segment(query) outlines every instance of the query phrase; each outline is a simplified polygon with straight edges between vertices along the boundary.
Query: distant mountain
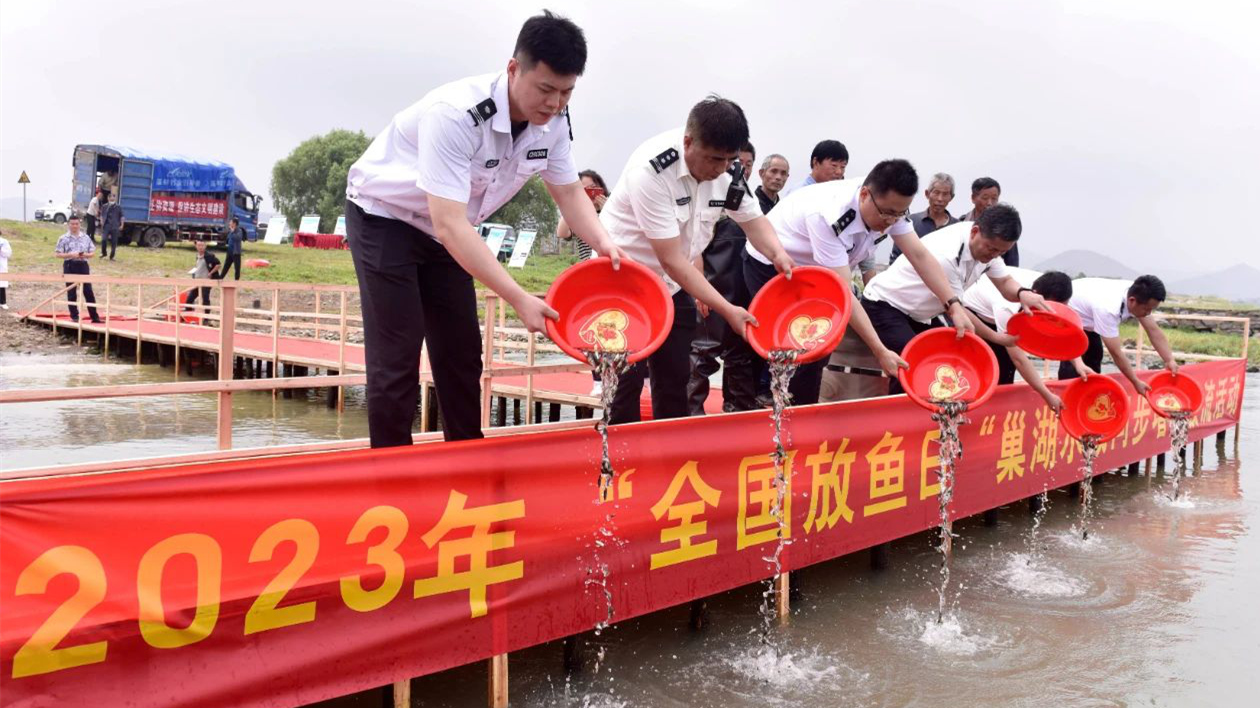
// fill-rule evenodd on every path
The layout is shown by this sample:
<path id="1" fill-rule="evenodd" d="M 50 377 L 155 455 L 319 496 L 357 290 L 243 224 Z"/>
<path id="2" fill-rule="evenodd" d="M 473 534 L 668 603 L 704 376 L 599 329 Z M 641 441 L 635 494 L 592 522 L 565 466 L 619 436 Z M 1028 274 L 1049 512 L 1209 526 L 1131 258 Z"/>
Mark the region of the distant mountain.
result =
<path id="1" fill-rule="evenodd" d="M 1183 279 L 1168 284 L 1168 291 L 1180 294 L 1202 296 L 1214 296 L 1236 301 L 1260 301 L 1260 270 L 1248 264 L 1238 264 L 1220 271 L 1205 275 Z"/>
<path id="2" fill-rule="evenodd" d="M 1141 273 L 1109 257 L 1091 250 L 1077 249 L 1063 252 L 1036 265 L 1035 269 L 1039 271 L 1056 270 L 1064 272 L 1073 277 L 1081 273 L 1095 277 L 1136 278 Z"/>

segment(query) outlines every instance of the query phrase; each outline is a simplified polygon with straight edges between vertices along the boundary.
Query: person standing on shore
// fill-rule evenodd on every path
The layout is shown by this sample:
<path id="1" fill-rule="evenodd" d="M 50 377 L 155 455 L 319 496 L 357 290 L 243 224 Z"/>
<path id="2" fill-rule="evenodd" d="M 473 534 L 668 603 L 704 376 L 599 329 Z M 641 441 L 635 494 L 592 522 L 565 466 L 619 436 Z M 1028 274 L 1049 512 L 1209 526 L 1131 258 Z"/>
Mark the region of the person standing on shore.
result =
<path id="1" fill-rule="evenodd" d="M 111 193 L 101 212 L 101 225 L 102 233 L 100 258 L 104 258 L 108 254 L 109 260 L 113 261 L 120 236 L 121 230 L 125 224 L 122 208 L 117 202 L 117 196 Z"/>
<path id="2" fill-rule="evenodd" d="M 195 243 L 197 258 L 194 268 L 188 272 L 195 279 L 220 279 L 226 272 L 220 273 L 220 263 L 217 257 L 206 248 L 206 242 L 199 238 Z M 211 287 L 206 286 L 191 288 L 185 299 L 186 309 L 190 309 L 197 302 L 199 293 L 204 313 L 209 314 Z"/>
<path id="3" fill-rule="evenodd" d="M 245 232 L 237 218 L 233 217 L 230 221 L 230 229 L 226 238 L 226 256 L 220 278 L 225 278 L 235 265 L 234 280 L 240 280 L 241 259 Z"/>
<path id="4" fill-rule="evenodd" d="M 558 319 L 556 311 L 520 286 L 489 251 L 475 227 L 515 196 L 532 175 L 540 175 L 564 219 L 578 236 L 619 267 L 622 253 L 610 240 L 579 180 L 571 148 L 573 135 L 567 103 L 586 65 L 587 47 L 582 30 L 571 21 L 546 11 L 525 21 L 504 71 L 447 83 L 396 115 L 348 172 L 346 213 L 347 229 L 360 290 L 364 323 L 369 429 L 372 448 L 411 445 L 419 390 L 418 365 L 422 343 L 427 342 L 446 441 L 480 438 L 481 340 L 474 277 L 505 299 L 531 333 L 544 330 L 546 319 Z"/>
<path id="5" fill-rule="evenodd" d="M 8 273 L 8 262 L 12 255 L 12 248 L 10 242 L 0 234 L 0 274 Z M 0 310 L 8 310 L 7 297 L 8 282 L 0 279 Z"/>
<path id="6" fill-rule="evenodd" d="M 63 274 L 74 275 L 90 275 L 90 269 L 88 260 L 95 249 L 94 245 L 80 229 L 80 218 L 72 215 L 67 223 L 68 231 L 59 238 L 55 248 L 55 255 L 63 260 Z M 92 285 L 85 282 L 82 287 L 90 318 L 93 323 L 101 323 L 95 307 L 95 301 Z M 78 322 L 79 312 L 76 303 L 78 286 L 73 283 L 65 283 L 68 287 L 67 297 L 71 321 Z"/>
<path id="7" fill-rule="evenodd" d="M 90 201 L 85 214 L 84 220 L 88 237 L 95 245 L 95 235 L 101 204 L 101 194 L 98 190 Z"/>

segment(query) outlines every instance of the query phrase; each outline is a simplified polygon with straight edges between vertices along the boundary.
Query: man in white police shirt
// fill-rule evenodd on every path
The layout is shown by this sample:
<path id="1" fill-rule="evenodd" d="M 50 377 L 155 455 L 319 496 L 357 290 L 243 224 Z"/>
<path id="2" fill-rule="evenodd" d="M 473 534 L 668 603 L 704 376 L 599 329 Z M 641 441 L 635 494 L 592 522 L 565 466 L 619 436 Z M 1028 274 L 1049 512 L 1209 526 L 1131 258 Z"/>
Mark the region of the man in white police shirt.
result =
<path id="1" fill-rule="evenodd" d="M 960 337 L 965 329 L 975 330 L 961 301 L 962 294 L 983 276 L 989 277 L 1004 299 L 1028 308 L 1050 309 L 1042 297 L 1010 276 L 1001 258 L 1017 241 L 1022 231 L 1022 223 L 1015 208 L 1005 204 L 996 204 L 986 209 L 977 222 L 960 222 L 940 229 L 922 238 L 921 243 L 939 263 L 949 281 L 951 293 L 945 300 L 926 284 L 904 253 L 887 269 L 874 277 L 864 291 L 861 303 L 884 344 L 899 354 L 914 336 L 932 327 L 934 319 L 947 312 Z M 895 377 L 890 384 L 890 394 L 898 394 L 904 391 Z"/>
<path id="2" fill-rule="evenodd" d="M 1080 318 L 1088 340 L 1088 349 L 1080 358 L 1060 363 L 1059 378 L 1066 379 L 1089 376 L 1101 370 L 1104 346 L 1117 368 L 1131 383 L 1140 395 L 1145 395 L 1150 386 L 1139 379 L 1123 348 L 1119 327 L 1126 319 L 1137 319 L 1169 371 L 1177 372 L 1178 366 L 1166 336 L 1151 315 L 1166 298 L 1166 290 L 1162 281 L 1154 275 L 1143 275 L 1132 281 L 1097 278 L 1083 278 L 1073 281 L 1073 291 L 1068 304 Z"/>
<path id="3" fill-rule="evenodd" d="M 348 235 L 360 285 L 365 332 L 369 426 L 373 448 L 410 444 L 418 391 L 418 365 L 422 341 L 427 340 L 447 440 L 481 438 L 478 391 L 481 366 L 479 325 L 473 276 L 504 298 L 533 333 L 544 329 L 544 318 L 558 316 L 543 301 L 528 294 L 507 274 L 473 227 L 511 199 L 531 176 L 540 174 L 567 223 L 593 247 L 619 264 L 621 252 L 611 243 L 579 181 L 569 146 L 573 137 L 566 104 L 586 62 L 586 43 L 581 29 L 568 20 L 546 13 L 525 21 L 505 72 L 470 78 L 439 87 L 396 116 L 349 171 L 346 210 Z"/>
<path id="4" fill-rule="evenodd" d="M 920 242 L 906 216 L 918 188 L 917 172 L 907 160 L 893 159 L 879 162 L 863 180 L 839 180 L 802 186 L 783 198 L 768 216 L 790 258 L 798 265 L 815 265 L 833 269 L 845 283 L 851 282 L 851 269 L 866 261 L 883 239 L 891 236 L 930 291 L 943 301 L 954 295 L 940 265 Z M 862 307 L 853 307 L 851 326 L 872 351 L 882 370 L 895 379 L 898 368 L 907 366 L 897 352 L 884 346 Z M 789 386 L 793 405 L 817 404 L 828 356 L 799 367 Z M 761 254 L 748 247 L 744 253 L 743 276 L 750 295 L 754 296 L 774 275 L 774 269 Z M 756 354 L 745 343 L 727 366 L 756 368 Z M 744 382 L 743 377 L 732 377 L 735 381 Z"/>
<path id="5" fill-rule="evenodd" d="M 673 326 L 664 343 L 655 353 L 622 376 L 609 419 L 613 424 L 640 420 L 639 400 L 645 376 L 650 375 L 653 419 L 687 417 L 687 385 L 690 374 L 689 352 L 696 327 L 696 299 L 702 316 L 717 312 L 742 337 L 746 323 L 757 324 L 747 310 L 726 300 L 707 280 L 696 263 L 712 239 L 717 221 L 725 214 L 741 226 L 753 247 L 768 257 L 778 271 L 790 274 L 792 264 L 743 178 L 738 152 L 748 141 L 749 127 L 742 109 L 733 102 L 713 95 L 693 106 L 684 129 L 668 131 L 643 143 L 632 155 L 600 217 L 612 238 L 632 258 L 648 266 L 664 279 L 673 297 L 675 312 Z"/>

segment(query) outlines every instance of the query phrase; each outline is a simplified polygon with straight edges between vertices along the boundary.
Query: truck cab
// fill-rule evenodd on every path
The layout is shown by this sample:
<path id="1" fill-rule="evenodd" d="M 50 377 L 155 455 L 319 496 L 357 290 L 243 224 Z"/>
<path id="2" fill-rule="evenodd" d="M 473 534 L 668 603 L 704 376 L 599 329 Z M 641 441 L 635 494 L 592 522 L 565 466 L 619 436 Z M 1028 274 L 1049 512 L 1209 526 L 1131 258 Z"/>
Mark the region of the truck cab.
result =
<path id="1" fill-rule="evenodd" d="M 230 165 L 216 161 L 200 160 L 181 155 L 144 151 L 122 146 L 96 145 L 77 145 L 73 157 L 72 205 L 77 212 L 84 212 L 96 192 L 117 194 L 126 222 L 119 241 L 124 244 L 135 242 L 148 247 L 160 247 L 169 239 L 205 238 L 209 240 L 221 240 L 227 232 L 229 219 L 236 216 L 248 239 L 256 239 L 258 210 L 262 197 L 249 192 Z"/>

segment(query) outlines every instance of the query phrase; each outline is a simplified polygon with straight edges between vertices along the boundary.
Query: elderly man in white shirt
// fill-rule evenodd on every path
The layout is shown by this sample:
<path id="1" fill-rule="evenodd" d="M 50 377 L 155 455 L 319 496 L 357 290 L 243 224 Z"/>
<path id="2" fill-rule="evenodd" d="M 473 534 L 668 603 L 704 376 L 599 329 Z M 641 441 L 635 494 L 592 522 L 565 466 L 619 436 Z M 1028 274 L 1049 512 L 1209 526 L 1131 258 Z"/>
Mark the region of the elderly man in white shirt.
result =
<path id="1" fill-rule="evenodd" d="M 369 430 L 373 448 L 411 444 L 419 385 L 417 364 L 422 342 L 427 341 L 447 440 L 481 438 L 479 404 L 481 345 L 474 277 L 506 300 L 531 332 L 542 331 L 545 319 L 558 314 L 518 285 L 490 253 L 474 227 L 515 196 L 529 178 L 540 174 L 566 222 L 595 249 L 619 264 L 622 252 L 611 243 L 581 185 L 571 152 L 572 130 L 567 105 L 586 60 L 586 42 L 581 29 L 568 20 L 545 12 L 524 22 L 505 72 L 464 79 L 439 87 L 394 117 L 349 171 L 347 190 L 347 230 L 360 286 L 365 333 Z"/>
<path id="2" fill-rule="evenodd" d="M 933 327 L 933 320 L 949 309 L 952 323 L 958 328 L 961 319 L 970 321 L 966 311 L 960 305 L 964 291 L 986 275 L 1006 300 L 1019 303 L 1022 307 L 1048 309 L 1043 298 L 1010 276 L 1000 256 L 1013 247 L 1022 232 L 1022 223 L 1016 208 L 1006 204 L 998 204 L 986 209 L 977 222 L 959 222 L 925 236 L 921 242 L 938 262 L 946 274 L 953 295 L 944 300 L 926 284 L 903 253 L 886 271 L 874 277 L 864 291 L 862 303 L 882 341 L 889 349 L 899 353 L 914 336 Z M 899 380 L 893 379 L 890 385 L 890 394 L 903 393 Z"/>
<path id="3" fill-rule="evenodd" d="M 953 295 L 946 275 L 936 260 L 919 241 L 905 215 L 918 189 L 918 174 L 907 160 L 895 159 L 879 162 L 863 180 L 839 180 L 801 187 L 782 199 L 768 217 L 787 253 L 797 265 L 815 265 L 833 269 L 845 283 L 851 282 L 851 270 L 868 261 L 878 244 L 889 236 L 908 253 L 908 260 L 941 301 Z M 885 347 L 862 308 L 854 306 L 850 326 L 869 348 L 884 371 L 895 378 L 898 367 L 907 366 L 897 353 Z M 809 405 L 819 401 L 822 375 L 829 359 L 825 357 L 799 367 L 789 385 L 793 405 Z M 755 295 L 775 274 L 767 259 L 750 247 L 744 253 L 744 279 L 750 295 Z M 756 354 L 745 344 L 729 360 L 727 366 L 757 368 Z M 954 314 L 962 314 L 960 306 Z"/>
<path id="4" fill-rule="evenodd" d="M 749 127 L 742 109 L 733 102 L 712 95 L 692 108 L 684 130 L 673 130 L 651 138 L 634 151 L 600 217 L 615 243 L 632 258 L 648 266 L 664 279 L 676 307 L 673 327 L 659 350 L 622 376 L 611 410 L 610 421 L 620 423 L 640 420 L 639 401 L 645 377 L 650 375 L 653 419 L 688 416 L 686 392 L 690 371 L 689 353 L 696 326 L 696 308 L 706 317 L 710 310 L 726 320 L 734 332 L 743 335 L 746 323 L 757 324 L 745 308 L 723 299 L 696 264 L 713 237 L 716 223 L 724 214 L 740 224 L 753 248 L 766 255 L 779 272 L 791 273 L 792 264 L 735 163 L 739 151 L 748 141 Z"/>
<path id="5" fill-rule="evenodd" d="M 1119 325 L 1124 321 L 1133 318 L 1139 322 L 1168 370 L 1176 372 L 1178 367 L 1167 338 L 1151 315 L 1166 298 L 1166 289 L 1161 280 L 1153 275 L 1144 275 L 1132 281 L 1100 278 L 1083 278 L 1073 281 L 1073 294 L 1068 304 L 1079 316 L 1090 343 L 1084 355 L 1070 362 L 1061 362 L 1059 379 L 1086 377 L 1101 370 L 1104 346 L 1121 373 L 1129 380 L 1140 395 L 1144 395 L 1150 386 L 1138 379 L 1136 372 L 1123 351 L 1123 342 L 1119 334 Z"/>
<path id="6" fill-rule="evenodd" d="M 1021 310 L 1021 306 L 1006 299 L 990 279 L 983 278 L 965 290 L 962 301 L 976 327 L 976 333 L 989 344 L 997 359 L 999 368 L 998 383 L 1002 385 L 1013 383 L 1016 371 L 1045 401 L 1052 410 L 1059 411 L 1063 405 L 1061 399 L 1048 389 L 1027 355 L 1017 346 L 1018 338 L 1009 334 L 1007 329 L 1010 318 Z M 1028 287 L 1047 300 L 1066 304 L 1073 294 L 1072 280 L 1067 274 L 1057 271 L 1042 273 L 1028 269 L 1008 267 L 1008 273 L 1023 287 Z"/>

